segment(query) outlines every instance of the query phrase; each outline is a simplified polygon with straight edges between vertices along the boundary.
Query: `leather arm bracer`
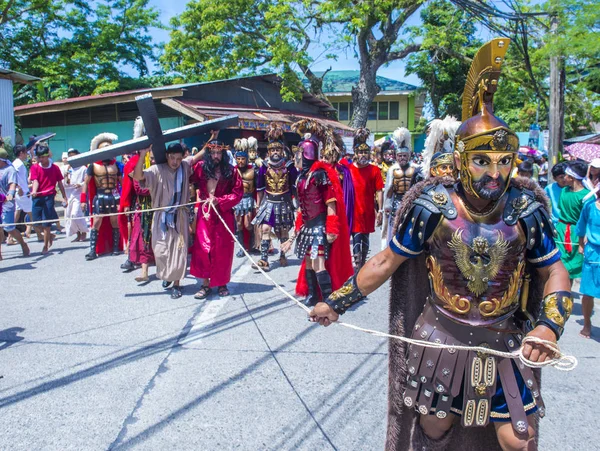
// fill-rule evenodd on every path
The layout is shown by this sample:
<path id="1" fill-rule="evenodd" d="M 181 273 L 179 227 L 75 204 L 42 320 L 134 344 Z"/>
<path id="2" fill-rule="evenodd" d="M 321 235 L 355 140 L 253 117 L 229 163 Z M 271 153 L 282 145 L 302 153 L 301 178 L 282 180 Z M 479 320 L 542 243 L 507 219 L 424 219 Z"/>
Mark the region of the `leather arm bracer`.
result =
<path id="1" fill-rule="evenodd" d="M 330 295 L 325 301 L 334 311 L 340 315 L 344 314 L 348 308 L 360 301 L 364 297 L 358 287 L 356 280 L 356 275 L 353 275 L 346 281 L 344 285 Z"/>
<path id="2" fill-rule="evenodd" d="M 563 333 L 565 324 L 571 314 L 573 306 L 572 294 L 568 291 L 557 291 L 547 295 L 542 302 L 540 313 L 534 326 L 543 325 L 553 330 L 558 340 Z"/>

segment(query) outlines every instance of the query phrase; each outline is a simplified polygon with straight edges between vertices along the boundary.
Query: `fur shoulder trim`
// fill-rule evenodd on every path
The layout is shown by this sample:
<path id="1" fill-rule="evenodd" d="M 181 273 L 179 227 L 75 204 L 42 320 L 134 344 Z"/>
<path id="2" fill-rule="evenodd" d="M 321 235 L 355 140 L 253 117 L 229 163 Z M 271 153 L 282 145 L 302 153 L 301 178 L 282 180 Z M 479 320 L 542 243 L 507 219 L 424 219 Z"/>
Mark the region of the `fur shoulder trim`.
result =
<path id="1" fill-rule="evenodd" d="M 394 224 L 394 234 L 396 233 L 398 227 L 401 222 L 401 218 L 403 218 L 412 205 L 415 200 L 421 196 L 427 187 L 442 185 L 446 188 L 452 188 L 455 182 L 454 178 L 448 177 L 435 177 L 433 178 L 429 178 L 415 184 L 404 196 L 401 204 L 396 216 Z"/>
<path id="2" fill-rule="evenodd" d="M 515 187 L 519 189 L 526 189 L 532 192 L 534 196 L 536 201 L 542 204 L 547 211 L 550 211 L 550 205 L 549 200 L 544 190 L 540 187 L 538 183 L 531 179 L 520 177 L 516 177 L 511 179 L 510 183 L 510 187 Z"/>

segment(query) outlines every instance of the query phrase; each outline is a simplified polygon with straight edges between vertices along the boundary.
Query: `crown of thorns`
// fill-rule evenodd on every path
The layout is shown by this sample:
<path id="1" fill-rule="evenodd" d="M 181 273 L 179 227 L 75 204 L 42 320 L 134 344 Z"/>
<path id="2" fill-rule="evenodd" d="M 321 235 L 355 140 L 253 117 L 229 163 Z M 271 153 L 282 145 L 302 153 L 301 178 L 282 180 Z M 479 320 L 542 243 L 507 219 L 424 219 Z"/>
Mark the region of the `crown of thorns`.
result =
<path id="1" fill-rule="evenodd" d="M 207 147 L 208 151 L 214 150 L 219 151 L 225 151 L 230 150 L 230 146 L 223 143 L 217 142 L 212 142 L 207 144 Z"/>

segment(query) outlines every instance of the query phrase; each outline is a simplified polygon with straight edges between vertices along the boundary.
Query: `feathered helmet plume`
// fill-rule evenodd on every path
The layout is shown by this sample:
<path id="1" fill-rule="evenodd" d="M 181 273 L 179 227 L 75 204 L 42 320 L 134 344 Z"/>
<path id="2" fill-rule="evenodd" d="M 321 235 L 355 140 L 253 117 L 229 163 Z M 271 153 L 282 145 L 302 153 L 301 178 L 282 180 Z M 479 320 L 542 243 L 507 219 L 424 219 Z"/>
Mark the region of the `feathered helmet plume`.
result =
<path id="1" fill-rule="evenodd" d="M 371 151 L 370 146 L 366 143 L 371 133 L 368 128 L 357 128 L 354 133 L 353 148 L 355 152 L 367 150 L 367 151 Z"/>
<path id="2" fill-rule="evenodd" d="M 396 145 L 396 152 L 412 152 L 412 146 L 411 133 L 407 128 L 403 127 L 398 127 L 393 133 L 392 138 Z"/>
<path id="3" fill-rule="evenodd" d="M 309 160 L 317 160 L 319 157 L 319 148 L 321 144 L 325 139 L 326 129 L 320 122 L 312 119 L 304 119 L 294 123 L 291 127 L 292 131 L 297 133 L 304 138 L 303 139 L 298 146 L 302 151 L 303 157 Z"/>
<path id="4" fill-rule="evenodd" d="M 285 149 L 284 138 L 284 132 L 282 128 L 279 124 L 274 123 L 270 123 L 269 127 L 265 133 L 265 135 L 269 143 L 266 148 L 269 150 L 276 148 Z"/>
<path id="5" fill-rule="evenodd" d="M 333 128 L 328 127 L 325 134 L 325 138 L 323 142 L 323 149 L 322 154 L 324 159 L 329 162 L 337 162 L 344 149 L 344 145 L 343 140 L 339 134 L 335 132 Z"/>
<path id="6" fill-rule="evenodd" d="M 93 138 L 91 141 L 90 148 L 91 151 L 97 150 L 102 143 L 107 142 L 111 145 L 118 139 L 118 136 L 112 133 L 101 133 Z"/>
<path id="7" fill-rule="evenodd" d="M 436 119 L 431 122 L 428 127 L 428 135 L 425 142 L 425 147 L 423 153 L 423 173 L 427 178 L 430 174 L 430 167 L 445 163 L 453 163 L 453 155 L 456 132 L 461 123 L 453 116 L 447 116 L 443 119 Z"/>
<path id="8" fill-rule="evenodd" d="M 146 135 L 146 131 L 145 129 L 143 120 L 141 116 L 138 116 L 135 120 L 133 128 L 133 137 L 134 139 L 139 138 Z"/>
<path id="9" fill-rule="evenodd" d="M 248 158 L 248 140 L 245 138 L 239 138 L 234 140 L 235 157 L 239 157 Z"/>
<path id="10" fill-rule="evenodd" d="M 258 142 L 256 138 L 252 136 L 247 139 L 248 146 L 248 150 L 251 151 L 251 150 L 256 151 L 258 148 Z"/>

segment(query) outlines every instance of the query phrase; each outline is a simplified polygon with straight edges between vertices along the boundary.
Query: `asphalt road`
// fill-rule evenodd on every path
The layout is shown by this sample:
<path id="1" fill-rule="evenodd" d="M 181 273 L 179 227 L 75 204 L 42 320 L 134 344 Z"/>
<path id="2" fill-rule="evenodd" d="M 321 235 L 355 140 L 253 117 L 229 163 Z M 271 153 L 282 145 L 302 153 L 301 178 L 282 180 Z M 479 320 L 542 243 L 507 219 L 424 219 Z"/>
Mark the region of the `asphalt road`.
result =
<path id="1" fill-rule="evenodd" d="M 322 328 L 308 322 L 305 313 L 282 295 L 244 260 L 236 257 L 230 297 L 196 301 L 192 295 L 199 287 L 192 277 L 185 280 L 184 297 L 172 301 L 155 278 L 142 286 L 118 269 L 124 257 L 104 257 L 86 263 L 87 245 L 72 244 L 61 234 L 49 255 L 40 256 L 41 244 L 31 241 L 32 256 L 22 259 L 18 246 L 3 247 L 4 260 L 0 264 L 0 449 L 15 450 L 191 449 L 301 450 L 383 450 L 386 422 L 387 340 L 339 327 Z M 564 373 L 551 368 L 544 370 L 543 393 L 548 413 L 542 424 L 540 450 L 597 450 L 600 432 L 596 426 L 599 374 L 600 327 L 595 327 L 593 340 L 580 339 L 581 311 L 578 301 L 561 343 L 563 350 L 578 357 L 579 365 L 574 372 Z M 368 328 L 387 330 L 387 283 L 343 319 Z M 295 259 L 287 269 L 274 264 L 271 276 L 292 292 L 298 269 Z"/>

